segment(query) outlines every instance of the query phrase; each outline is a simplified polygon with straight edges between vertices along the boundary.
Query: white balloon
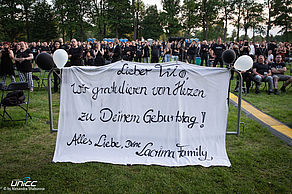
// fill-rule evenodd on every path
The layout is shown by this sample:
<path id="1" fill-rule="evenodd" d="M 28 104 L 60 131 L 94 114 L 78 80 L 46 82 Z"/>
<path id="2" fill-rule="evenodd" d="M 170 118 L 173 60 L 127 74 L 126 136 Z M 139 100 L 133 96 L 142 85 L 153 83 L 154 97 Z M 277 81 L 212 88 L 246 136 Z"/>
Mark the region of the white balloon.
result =
<path id="1" fill-rule="evenodd" d="M 236 60 L 234 64 L 234 68 L 241 71 L 245 71 L 250 69 L 253 65 L 253 61 L 251 57 L 247 55 L 242 55 L 244 56 L 241 56 Z"/>
<path id="2" fill-rule="evenodd" d="M 53 55 L 53 60 L 56 65 L 59 69 L 64 67 L 68 60 L 68 56 L 67 52 L 63 49 L 59 49 L 55 51 Z"/>

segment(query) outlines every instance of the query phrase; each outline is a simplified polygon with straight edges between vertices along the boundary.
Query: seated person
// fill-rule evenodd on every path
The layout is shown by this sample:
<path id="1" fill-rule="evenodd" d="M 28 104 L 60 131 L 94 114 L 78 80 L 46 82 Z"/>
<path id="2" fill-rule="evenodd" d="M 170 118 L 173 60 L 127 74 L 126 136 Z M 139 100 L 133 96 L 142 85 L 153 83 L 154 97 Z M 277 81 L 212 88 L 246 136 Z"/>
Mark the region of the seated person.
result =
<path id="1" fill-rule="evenodd" d="M 260 92 L 259 89 L 262 81 L 264 82 L 268 82 L 269 89 L 268 90 L 268 94 L 270 95 L 273 91 L 273 80 L 271 76 L 272 75 L 271 70 L 269 66 L 265 61 L 265 59 L 263 55 L 260 55 L 258 58 L 258 62 L 256 63 L 254 63 L 253 70 L 254 75 L 254 79 L 256 83 L 255 93 L 257 94 Z"/>
<path id="2" fill-rule="evenodd" d="M 246 71 L 241 71 L 241 73 L 243 81 L 243 92 L 249 93 L 249 90 L 251 85 L 251 81 L 255 79 L 253 79 L 252 70 L 250 69 Z M 237 79 L 236 86 L 234 92 L 238 92 L 239 90 L 239 78 L 237 75 Z M 246 82 L 246 87 L 245 89 L 244 86 L 244 82 Z M 246 89 L 246 92 L 245 90 Z"/>
<path id="3" fill-rule="evenodd" d="M 269 63 L 273 63 L 274 59 L 274 57 L 272 53 L 272 50 L 269 50 L 268 53 L 268 58 L 267 62 Z"/>
<path id="4" fill-rule="evenodd" d="M 286 65 L 283 61 L 282 63 L 282 56 L 278 54 L 275 59 L 275 62 L 271 65 L 271 69 L 273 76 L 274 85 L 275 89 L 275 94 L 279 94 L 278 89 L 278 81 L 285 81 L 285 82 L 281 88 L 282 93 L 283 92 L 286 92 L 286 88 L 292 81 L 292 77 L 288 75 L 284 75 L 284 74 L 287 70 Z"/>

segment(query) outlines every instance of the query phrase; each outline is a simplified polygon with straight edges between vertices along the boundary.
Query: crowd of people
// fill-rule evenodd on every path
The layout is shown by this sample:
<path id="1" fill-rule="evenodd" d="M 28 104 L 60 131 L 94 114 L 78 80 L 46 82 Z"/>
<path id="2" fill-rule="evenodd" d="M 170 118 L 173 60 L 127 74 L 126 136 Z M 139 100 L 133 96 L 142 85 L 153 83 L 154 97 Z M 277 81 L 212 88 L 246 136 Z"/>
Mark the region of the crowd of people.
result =
<path id="1" fill-rule="evenodd" d="M 0 69 L 0 75 L 2 78 L 2 84 L 6 85 L 6 77 L 10 76 L 11 82 L 15 82 L 15 68 L 19 73 L 19 77 L 20 81 L 28 81 L 32 91 L 33 90 L 32 69 L 37 66 L 35 59 L 38 54 L 45 52 L 52 55 L 58 49 L 63 49 L 67 51 L 69 59 L 66 67 L 75 66 L 101 66 L 121 60 L 149 63 L 167 62 L 174 61 L 182 61 L 197 65 L 213 67 L 225 67 L 222 58 L 222 53 L 227 49 L 233 49 L 237 57 L 244 55 L 249 55 L 255 62 L 253 68 L 245 72 L 241 72 L 246 83 L 246 89 L 248 93 L 252 81 L 256 82 L 255 92 L 260 93 L 259 89 L 261 82 L 268 82 L 268 94 L 274 93 L 279 95 L 278 86 L 278 81 L 286 81 L 281 88 L 282 93 L 286 91 L 286 87 L 292 82 L 292 78 L 288 75 L 284 75 L 287 70 L 286 66 L 286 62 L 290 62 L 291 46 L 289 43 L 277 43 L 274 41 L 268 42 L 254 42 L 245 40 L 238 42 L 232 41 L 223 43 L 220 37 L 215 41 L 198 41 L 181 38 L 175 38 L 170 41 L 162 41 L 154 40 L 148 41 L 143 39 L 134 41 L 120 42 L 117 38 L 112 41 L 99 41 L 81 42 L 74 39 L 69 42 L 65 43 L 62 38 L 51 42 L 39 42 L 25 43 L 27 42 L 11 43 L 5 42 L 0 45 L 1 49 L 0 56 L 1 60 Z M 238 85 L 235 89 L 237 92 Z"/>

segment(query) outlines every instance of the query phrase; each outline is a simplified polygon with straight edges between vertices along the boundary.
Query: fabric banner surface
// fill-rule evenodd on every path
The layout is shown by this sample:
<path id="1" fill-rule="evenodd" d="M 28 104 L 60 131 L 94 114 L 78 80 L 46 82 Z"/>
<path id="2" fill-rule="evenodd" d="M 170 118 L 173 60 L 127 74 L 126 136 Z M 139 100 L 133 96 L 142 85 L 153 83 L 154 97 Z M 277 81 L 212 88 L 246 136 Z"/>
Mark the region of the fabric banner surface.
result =
<path id="1" fill-rule="evenodd" d="M 226 151 L 225 138 L 228 113 L 228 88 L 230 73 L 227 69 L 202 67 L 181 62 L 157 64 L 148 64 L 120 61 L 115 63 L 100 67 L 71 67 L 62 69 L 62 78 L 58 132 L 53 162 L 64 162 L 81 163 L 93 161 L 117 164 L 135 164 L 173 166 L 200 165 L 205 167 L 214 166 L 231 166 Z"/>

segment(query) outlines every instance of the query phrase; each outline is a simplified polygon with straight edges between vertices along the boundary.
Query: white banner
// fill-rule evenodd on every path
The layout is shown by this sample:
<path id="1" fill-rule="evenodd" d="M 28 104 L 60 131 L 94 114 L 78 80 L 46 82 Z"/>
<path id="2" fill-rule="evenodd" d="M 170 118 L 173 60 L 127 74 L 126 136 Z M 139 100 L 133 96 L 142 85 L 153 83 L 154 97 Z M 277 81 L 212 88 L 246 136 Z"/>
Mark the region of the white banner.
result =
<path id="1" fill-rule="evenodd" d="M 64 68 L 62 81 L 59 122 L 56 146 L 53 162 L 67 162 L 80 163 L 94 161 L 118 164 L 137 164 L 171 166 L 200 165 L 207 167 L 212 166 L 231 166 L 226 152 L 225 143 L 225 136 L 227 124 L 228 110 L 227 98 L 230 73 L 227 69 L 219 68 L 206 68 L 180 62 L 175 63 L 151 64 L 134 63 L 125 61 L 121 61 L 102 67 L 78 67 Z"/>

